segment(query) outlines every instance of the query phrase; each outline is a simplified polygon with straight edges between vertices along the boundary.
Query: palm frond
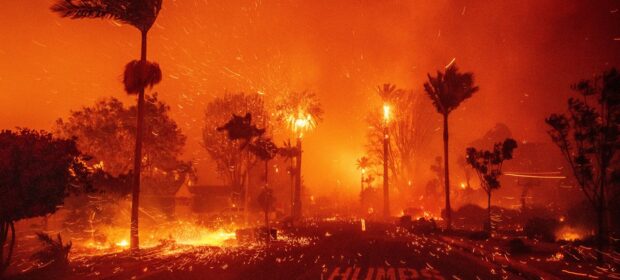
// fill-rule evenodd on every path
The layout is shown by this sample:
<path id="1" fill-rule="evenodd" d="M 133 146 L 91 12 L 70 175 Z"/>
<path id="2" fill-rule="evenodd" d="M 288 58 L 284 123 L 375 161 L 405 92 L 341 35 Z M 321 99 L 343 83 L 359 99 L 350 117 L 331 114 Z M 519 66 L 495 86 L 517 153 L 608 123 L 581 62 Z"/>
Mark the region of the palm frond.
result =
<path id="1" fill-rule="evenodd" d="M 424 88 L 439 113 L 444 114 L 448 114 L 455 109 L 465 100 L 471 97 L 474 93 L 478 91 L 479 87 L 474 85 L 474 78 L 473 73 L 469 72 L 461 73 L 455 64 L 451 64 L 443 73 L 438 70 L 436 78 L 428 74 L 428 82 L 424 83 Z"/>
<path id="2" fill-rule="evenodd" d="M 73 19 L 90 18 L 102 18 L 119 19 L 122 15 L 118 13 L 120 9 L 112 7 L 110 4 L 120 1 L 102 1 L 84 0 L 75 2 L 71 0 L 60 0 L 50 8 L 54 12 L 59 14 L 63 17 L 68 17 Z"/>
<path id="3" fill-rule="evenodd" d="M 51 238 L 51 236 L 43 232 L 37 232 L 36 234 L 39 241 L 44 244 L 47 245 L 52 245 L 56 242 Z"/>
<path id="4" fill-rule="evenodd" d="M 51 8 L 52 11 L 59 14 L 63 17 L 68 17 L 73 19 L 92 18 L 105 18 L 117 20 L 135 27 L 144 32 L 148 31 L 155 21 L 161 9 L 162 0 L 58 0 Z"/>

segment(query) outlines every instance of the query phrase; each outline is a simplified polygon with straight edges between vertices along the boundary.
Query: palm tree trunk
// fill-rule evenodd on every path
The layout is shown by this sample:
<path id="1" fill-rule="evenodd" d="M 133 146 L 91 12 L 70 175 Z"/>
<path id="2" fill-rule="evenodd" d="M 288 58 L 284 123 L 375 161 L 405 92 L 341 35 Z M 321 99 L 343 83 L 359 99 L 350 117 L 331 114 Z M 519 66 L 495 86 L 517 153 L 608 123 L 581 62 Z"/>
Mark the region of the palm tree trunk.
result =
<path id="1" fill-rule="evenodd" d="M 267 230 L 267 242 L 270 242 L 270 234 L 269 215 L 269 210 L 270 205 L 268 205 L 266 210 L 265 213 L 265 226 Z M 269 160 L 265 160 L 265 189 L 269 188 L 268 187 L 269 164 Z"/>
<path id="2" fill-rule="evenodd" d="M 360 202 L 363 209 L 363 198 L 364 182 L 364 175 L 362 172 L 361 177 L 361 181 L 360 198 Z"/>
<path id="3" fill-rule="evenodd" d="M 384 204 L 383 215 L 385 219 L 388 219 L 390 215 L 389 196 L 389 180 L 388 159 L 389 161 L 388 154 L 389 137 L 388 133 L 387 122 L 384 127 L 383 152 L 383 182 Z"/>
<path id="4" fill-rule="evenodd" d="M 137 126 L 134 159 L 133 179 L 132 202 L 131 214 L 130 245 L 132 251 L 135 251 L 139 249 L 139 236 L 138 225 L 139 205 L 140 183 L 142 152 L 142 143 L 144 120 L 144 88 L 142 88 L 138 95 L 138 104 L 137 109 L 138 113 L 137 118 Z M 147 31 L 141 31 L 141 62 L 146 63 L 147 47 Z"/>
<path id="5" fill-rule="evenodd" d="M 301 175 L 302 153 L 302 147 L 301 138 L 297 137 L 297 145 L 298 153 L 296 159 L 296 166 L 295 189 L 295 194 L 293 207 L 293 217 L 295 221 L 301 218 L 302 207 L 301 203 Z"/>
<path id="6" fill-rule="evenodd" d="M 246 227 L 249 225 L 249 187 L 250 175 L 249 177 L 250 170 L 248 165 L 246 172 L 245 170 L 244 179 L 244 198 L 243 196 L 244 202 L 244 223 Z"/>
<path id="7" fill-rule="evenodd" d="M 292 157 L 289 157 L 289 162 L 290 178 L 290 201 L 291 217 L 294 217 L 294 197 L 295 197 L 294 193 L 294 188 L 295 182 L 294 178 L 295 174 L 293 172 L 293 161 Z"/>
<path id="8" fill-rule="evenodd" d="M 487 210 L 488 214 L 487 221 L 487 227 L 488 225 L 487 231 L 489 235 L 490 236 L 492 232 L 492 227 L 491 208 L 491 191 L 490 189 L 488 193 L 487 206 Z"/>
<path id="9" fill-rule="evenodd" d="M 606 204 L 605 190 L 606 184 L 607 176 L 606 172 L 607 166 L 605 159 L 604 160 L 605 155 L 600 156 L 602 158 L 600 182 L 599 204 L 597 208 L 597 222 L 598 226 L 597 235 L 597 261 L 601 264 L 604 260 L 602 252 L 605 248 L 607 244 L 607 232 L 606 217 L 605 219 L 607 209 Z"/>
<path id="10" fill-rule="evenodd" d="M 444 166 L 445 176 L 444 180 L 445 186 L 445 208 L 446 214 L 447 228 L 449 231 L 452 227 L 452 222 L 450 200 L 450 192 L 449 171 L 449 167 L 448 144 L 449 135 L 448 130 L 448 113 L 443 114 L 444 130 L 443 129 L 444 152 Z"/>

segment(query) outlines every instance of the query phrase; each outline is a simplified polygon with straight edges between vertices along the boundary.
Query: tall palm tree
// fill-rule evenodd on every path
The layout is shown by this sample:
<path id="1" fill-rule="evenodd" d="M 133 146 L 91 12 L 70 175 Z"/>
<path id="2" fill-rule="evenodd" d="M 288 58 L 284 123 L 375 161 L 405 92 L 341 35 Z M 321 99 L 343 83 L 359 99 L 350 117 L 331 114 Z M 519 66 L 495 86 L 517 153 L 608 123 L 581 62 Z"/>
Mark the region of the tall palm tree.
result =
<path id="1" fill-rule="evenodd" d="M 301 169 L 303 149 L 302 148 L 302 140 L 304 133 L 311 130 L 322 120 L 323 110 L 319 101 L 315 94 L 309 91 L 301 91 L 299 92 L 291 92 L 280 99 L 276 108 L 277 114 L 277 119 L 287 125 L 296 136 L 297 140 L 296 146 L 297 152 L 295 169 L 296 173 L 295 182 L 293 210 L 293 217 L 296 221 L 301 218 L 302 214 L 301 187 Z"/>
<path id="2" fill-rule="evenodd" d="M 146 59 L 147 53 L 147 34 L 157 18 L 162 5 L 162 0 L 58 0 L 50 9 L 64 17 L 69 17 L 73 19 L 92 18 L 110 18 L 133 26 L 139 30 L 141 35 L 141 52 L 140 61 L 134 61 L 127 65 L 124 78 L 125 87 L 128 93 L 138 93 L 138 105 L 137 128 L 134 160 L 131 221 L 131 250 L 139 250 L 138 225 L 138 217 L 142 152 L 142 143 L 144 120 L 144 90 L 146 86 L 152 86 L 161 80 L 161 72 L 156 64 L 149 64 Z"/>
<path id="3" fill-rule="evenodd" d="M 436 77 L 428 76 L 429 81 L 424 84 L 424 88 L 437 110 L 443 117 L 443 122 L 444 126 L 443 133 L 444 150 L 445 194 L 445 206 L 446 212 L 447 228 L 450 229 L 452 225 L 450 199 L 449 167 L 448 148 L 448 117 L 451 112 L 459 106 L 462 102 L 470 97 L 480 89 L 474 85 L 474 78 L 472 72 L 461 73 L 454 63 L 446 68 L 444 73 L 438 71 Z"/>
<path id="4" fill-rule="evenodd" d="M 390 141 L 388 131 L 388 127 L 390 104 L 397 99 L 402 92 L 401 90 L 397 89 L 395 85 L 386 83 L 377 87 L 377 91 L 383 102 L 384 117 L 383 130 L 383 181 L 384 207 L 383 212 L 384 218 L 388 218 L 390 216 L 389 195 L 389 148 L 389 143 Z"/>

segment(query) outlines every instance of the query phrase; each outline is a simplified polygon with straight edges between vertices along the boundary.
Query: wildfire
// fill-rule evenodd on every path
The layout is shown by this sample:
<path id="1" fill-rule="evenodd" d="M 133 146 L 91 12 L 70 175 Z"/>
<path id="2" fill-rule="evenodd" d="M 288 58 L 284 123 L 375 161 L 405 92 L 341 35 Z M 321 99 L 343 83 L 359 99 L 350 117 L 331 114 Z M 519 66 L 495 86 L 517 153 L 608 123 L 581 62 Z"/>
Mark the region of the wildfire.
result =
<path id="1" fill-rule="evenodd" d="M 233 245 L 236 238 L 234 230 L 221 228 L 217 229 L 212 229 L 187 221 L 175 221 L 177 222 L 167 223 L 142 229 L 140 233 L 141 245 L 142 248 L 150 248 L 166 244 L 171 244 L 193 246 L 215 246 L 220 247 Z M 123 251 L 129 248 L 129 230 L 123 227 L 106 226 L 108 227 L 100 227 L 96 229 L 96 235 L 93 235 L 83 243 L 75 243 L 88 254 L 92 254 L 96 252 L 106 253 Z"/>
<path id="2" fill-rule="evenodd" d="M 561 228 L 557 233 L 556 231 L 556 238 L 559 240 L 570 241 L 574 241 L 583 239 L 584 235 L 584 234 L 581 230 L 577 229 L 567 226 Z"/>
<path id="3" fill-rule="evenodd" d="M 303 137 L 303 133 L 312 129 L 316 126 L 316 122 L 313 118 L 311 114 L 306 113 L 300 110 L 296 114 L 292 114 L 287 117 L 287 122 L 294 133 L 297 133 L 299 138 Z"/>
<path id="4" fill-rule="evenodd" d="M 391 109 L 389 104 L 384 104 L 383 107 L 383 117 L 386 122 L 388 122 L 390 118 Z"/>
<path id="5" fill-rule="evenodd" d="M 126 240 L 124 239 L 119 242 L 115 243 L 115 245 L 120 247 L 125 248 L 129 246 L 129 242 Z"/>

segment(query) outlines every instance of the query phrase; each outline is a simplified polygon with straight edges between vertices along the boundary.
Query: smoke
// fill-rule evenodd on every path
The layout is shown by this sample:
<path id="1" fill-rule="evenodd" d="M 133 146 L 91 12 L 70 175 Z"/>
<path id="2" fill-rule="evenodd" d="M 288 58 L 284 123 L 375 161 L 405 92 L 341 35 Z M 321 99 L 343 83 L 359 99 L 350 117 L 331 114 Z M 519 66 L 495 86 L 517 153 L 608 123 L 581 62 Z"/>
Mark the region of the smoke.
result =
<path id="1" fill-rule="evenodd" d="M 364 121 L 366 113 L 380 105 L 374 90 L 376 85 L 388 82 L 423 93 L 422 86 L 427 74 L 440 70 L 454 58 L 463 71 L 473 71 L 481 90 L 451 115 L 451 152 L 455 155 L 464 153 L 466 144 L 479 137 L 499 122 L 507 124 L 517 140 L 547 141 L 543 119 L 550 113 L 563 111 L 570 84 L 620 62 L 620 23 L 617 1 L 512 0 L 508 1 L 396 1 L 345 0 L 287 1 L 170 1 L 165 1 L 159 18 L 149 35 L 149 60 L 160 63 L 163 73 L 162 83 L 154 88 L 164 100 L 172 105 L 174 117 L 189 137 L 185 156 L 198 160 L 200 183 L 217 182 L 200 141 L 205 106 L 214 97 L 228 91 L 262 91 L 268 99 L 290 90 L 310 90 L 316 92 L 324 106 L 325 119 L 305 140 L 304 174 L 308 186 L 315 191 L 331 189 L 337 185 L 351 191 L 358 189 L 355 159 L 363 155 L 367 126 Z M 73 21 L 58 18 L 49 12 L 49 5 L 37 1 L 25 2 L 9 2 L 0 21 L 0 37 L 8 38 L 0 48 L 0 105 L 0 125 L 6 129 L 16 125 L 44 128 L 69 111 L 104 96 L 112 95 L 124 98 L 120 81 L 123 64 L 137 57 L 139 37 L 132 29 L 109 21 Z M 441 155 L 440 129 L 427 149 Z"/>

